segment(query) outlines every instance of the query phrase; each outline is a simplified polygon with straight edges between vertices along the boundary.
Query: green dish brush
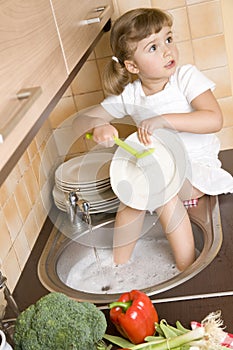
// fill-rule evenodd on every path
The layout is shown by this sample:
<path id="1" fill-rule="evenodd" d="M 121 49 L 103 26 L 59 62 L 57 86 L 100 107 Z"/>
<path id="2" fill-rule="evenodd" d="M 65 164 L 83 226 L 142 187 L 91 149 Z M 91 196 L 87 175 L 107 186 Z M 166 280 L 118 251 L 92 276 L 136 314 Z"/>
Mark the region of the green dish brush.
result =
<path id="1" fill-rule="evenodd" d="M 139 152 L 139 151 L 135 149 L 124 141 L 116 137 L 113 137 L 113 139 L 116 145 L 117 145 L 128 152 L 134 156 L 135 156 L 137 164 L 139 164 L 142 166 L 148 165 L 154 162 L 154 158 L 152 157 L 147 157 L 149 156 L 153 155 L 152 154 L 155 150 L 155 148 L 150 148 Z M 92 139 L 93 137 L 94 136 L 90 133 L 86 133 L 86 138 L 88 139 Z"/>

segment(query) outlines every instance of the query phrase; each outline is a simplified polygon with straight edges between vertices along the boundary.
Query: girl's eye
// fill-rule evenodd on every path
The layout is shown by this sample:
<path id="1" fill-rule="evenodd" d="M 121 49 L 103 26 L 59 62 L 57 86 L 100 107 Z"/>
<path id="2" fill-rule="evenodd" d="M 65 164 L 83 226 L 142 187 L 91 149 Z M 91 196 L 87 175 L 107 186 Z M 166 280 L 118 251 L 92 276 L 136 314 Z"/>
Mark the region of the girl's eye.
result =
<path id="1" fill-rule="evenodd" d="M 172 43 L 173 41 L 173 37 L 171 36 L 166 39 L 166 43 Z"/>
<path id="2" fill-rule="evenodd" d="M 156 51 L 156 45 L 154 44 L 150 47 L 149 52 L 153 52 Z"/>

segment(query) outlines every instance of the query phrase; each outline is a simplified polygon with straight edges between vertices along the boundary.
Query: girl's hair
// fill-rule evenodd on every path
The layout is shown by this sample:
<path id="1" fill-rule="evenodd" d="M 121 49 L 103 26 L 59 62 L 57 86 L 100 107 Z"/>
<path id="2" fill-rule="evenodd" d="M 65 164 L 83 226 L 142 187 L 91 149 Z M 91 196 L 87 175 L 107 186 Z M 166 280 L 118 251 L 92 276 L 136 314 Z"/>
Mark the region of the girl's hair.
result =
<path id="1" fill-rule="evenodd" d="M 157 33 L 165 26 L 171 27 L 173 23 L 172 18 L 169 14 L 156 8 L 140 8 L 138 9 L 130 10 L 116 20 L 111 30 L 110 41 L 113 54 L 117 59 L 112 60 L 107 64 L 103 73 L 103 87 L 105 92 L 110 95 L 118 95 L 123 91 L 125 86 L 132 80 L 132 76 L 127 70 L 124 65 L 124 61 L 127 60 L 132 59 L 134 53 L 137 47 L 138 42 L 154 33 Z"/>

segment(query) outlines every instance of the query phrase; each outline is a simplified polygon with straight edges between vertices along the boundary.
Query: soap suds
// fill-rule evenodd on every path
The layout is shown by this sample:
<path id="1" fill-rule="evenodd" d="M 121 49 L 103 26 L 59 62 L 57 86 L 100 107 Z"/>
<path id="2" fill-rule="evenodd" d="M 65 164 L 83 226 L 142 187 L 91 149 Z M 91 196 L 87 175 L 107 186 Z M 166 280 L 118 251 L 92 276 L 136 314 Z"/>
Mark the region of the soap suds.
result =
<path id="1" fill-rule="evenodd" d="M 170 279 L 180 272 L 175 266 L 174 260 L 170 248 L 168 241 L 164 238 L 147 237 L 145 236 L 138 241 L 135 248 L 132 256 L 129 262 L 123 265 L 114 266 L 112 259 L 112 249 L 98 249 L 98 254 L 102 271 L 101 273 L 96 260 L 94 249 L 86 246 L 87 254 L 71 268 L 66 280 L 66 284 L 73 289 L 89 293 L 108 294 L 120 293 L 134 289 L 144 289 L 153 286 Z M 108 291 L 102 290 L 106 285 L 110 287 Z"/>

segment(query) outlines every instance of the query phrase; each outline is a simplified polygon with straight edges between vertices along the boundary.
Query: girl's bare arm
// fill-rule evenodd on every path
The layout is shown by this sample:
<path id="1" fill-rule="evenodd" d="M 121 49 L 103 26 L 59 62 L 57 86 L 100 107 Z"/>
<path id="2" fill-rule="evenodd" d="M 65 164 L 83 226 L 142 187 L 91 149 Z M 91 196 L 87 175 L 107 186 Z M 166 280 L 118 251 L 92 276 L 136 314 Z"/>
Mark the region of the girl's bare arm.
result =
<path id="1" fill-rule="evenodd" d="M 191 102 L 191 106 L 193 107 L 194 111 L 190 113 L 186 113 L 177 115 L 165 115 L 163 116 L 176 130 L 181 131 L 196 133 L 202 134 L 203 133 L 213 133 L 218 131 L 222 128 L 223 120 L 222 114 L 219 106 L 213 94 L 210 90 L 206 91 L 197 97 Z"/>
<path id="2" fill-rule="evenodd" d="M 218 131 L 222 128 L 223 120 L 222 114 L 219 106 L 213 94 L 210 90 L 208 90 L 201 94 L 192 101 L 191 105 L 195 111 L 188 113 L 183 113 L 165 114 L 161 116 L 148 119 L 143 121 L 138 128 L 139 140 L 145 144 L 150 144 L 150 136 L 155 129 L 162 128 L 167 128 L 172 129 L 183 132 L 200 133 L 198 134 L 209 133 L 213 133 Z"/>
<path id="3" fill-rule="evenodd" d="M 115 127 L 109 123 L 114 119 L 101 105 L 96 105 L 96 106 L 88 108 L 79 112 L 73 123 L 74 130 L 77 136 L 78 137 L 85 134 L 85 133 L 89 132 L 93 133 L 93 138 L 97 143 L 106 141 L 111 140 L 114 136 L 118 136 L 118 133 Z"/>

